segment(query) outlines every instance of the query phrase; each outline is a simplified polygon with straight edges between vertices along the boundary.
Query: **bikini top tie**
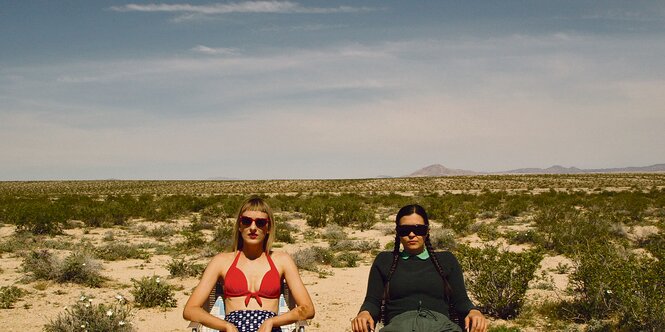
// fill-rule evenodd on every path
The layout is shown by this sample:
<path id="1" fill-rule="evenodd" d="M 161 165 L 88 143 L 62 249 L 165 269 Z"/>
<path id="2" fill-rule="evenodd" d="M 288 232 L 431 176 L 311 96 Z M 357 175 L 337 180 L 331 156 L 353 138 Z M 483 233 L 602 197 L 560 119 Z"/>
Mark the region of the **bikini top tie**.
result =
<path id="1" fill-rule="evenodd" d="M 250 292 L 247 280 L 245 274 L 236 266 L 241 252 L 239 251 L 226 274 L 223 291 L 225 297 L 235 297 L 246 296 L 245 301 L 245 306 L 247 306 L 251 298 L 255 298 L 258 304 L 262 306 L 261 297 L 271 299 L 277 299 L 280 295 L 280 276 L 269 254 L 265 254 L 270 266 L 270 270 L 265 273 L 262 279 L 259 290 L 256 292 Z"/>

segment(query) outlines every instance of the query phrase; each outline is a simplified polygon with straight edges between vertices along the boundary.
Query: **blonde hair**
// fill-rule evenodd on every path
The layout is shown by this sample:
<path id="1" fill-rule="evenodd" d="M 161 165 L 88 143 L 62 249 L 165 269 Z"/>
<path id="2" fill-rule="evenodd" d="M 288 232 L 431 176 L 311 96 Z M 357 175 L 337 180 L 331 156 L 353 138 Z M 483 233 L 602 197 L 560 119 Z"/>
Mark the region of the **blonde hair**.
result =
<path id="1" fill-rule="evenodd" d="M 243 213 L 247 211 L 256 211 L 266 213 L 268 216 L 269 221 L 267 229 L 269 233 L 263 244 L 263 248 L 266 253 L 270 252 L 275 236 L 276 230 L 276 226 L 274 221 L 272 209 L 270 207 L 262 198 L 254 196 L 246 200 L 241 206 L 238 212 L 233 232 L 233 251 L 241 250 L 243 245 L 242 235 L 239 230 L 240 223 L 239 220 Z"/>

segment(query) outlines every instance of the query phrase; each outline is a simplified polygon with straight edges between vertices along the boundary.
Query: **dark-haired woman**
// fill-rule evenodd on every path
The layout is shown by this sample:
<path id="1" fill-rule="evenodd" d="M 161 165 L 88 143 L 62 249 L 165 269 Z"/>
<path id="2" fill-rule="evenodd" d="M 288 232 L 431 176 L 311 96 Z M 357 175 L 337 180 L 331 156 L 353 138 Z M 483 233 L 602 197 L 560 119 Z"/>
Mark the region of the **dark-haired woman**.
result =
<path id="1" fill-rule="evenodd" d="M 244 202 L 239 211 L 234 228 L 233 252 L 217 254 L 207 266 L 199 283 L 194 290 L 186 304 L 183 313 L 185 319 L 201 323 L 206 326 L 220 331 L 241 332 L 280 332 L 279 326 L 286 325 L 300 320 L 311 319 L 314 315 L 314 307 L 310 297 L 302 282 L 293 259 L 286 252 L 271 252 L 271 246 L 275 237 L 276 229 L 271 208 L 261 198 L 253 197 Z M 203 310 L 203 305 L 218 280 L 224 280 L 224 301 L 226 313 L 225 320 L 218 318 Z M 277 316 L 282 278 L 285 279 L 297 306 L 287 313 Z"/>
<path id="2" fill-rule="evenodd" d="M 376 258 L 370 270 L 366 296 L 358 314 L 352 321 L 352 331 L 357 332 L 374 331 L 376 321 L 382 321 L 385 325 L 380 332 L 405 331 L 462 331 L 461 327 L 449 319 L 449 307 L 451 303 L 457 312 L 464 316 L 465 331 L 480 332 L 487 332 L 488 321 L 468 298 L 460 265 L 455 256 L 447 251 L 434 253 L 429 238 L 429 221 L 426 211 L 420 205 L 406 205 L 400 209 L 396 217 L 396 232 L 394 252 L 382 252 Z M 403 251 L 398 250 L 402 244 Z"/>

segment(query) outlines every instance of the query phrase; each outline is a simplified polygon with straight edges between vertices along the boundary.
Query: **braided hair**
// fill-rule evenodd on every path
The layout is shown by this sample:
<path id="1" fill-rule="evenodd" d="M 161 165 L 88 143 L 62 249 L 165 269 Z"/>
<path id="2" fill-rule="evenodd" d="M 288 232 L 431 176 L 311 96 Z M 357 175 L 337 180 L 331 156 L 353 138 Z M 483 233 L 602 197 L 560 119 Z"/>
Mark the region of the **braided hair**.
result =
<path id="1" fill-rule="evenodd" d="M 393 257 L 391 266 L 384 287 L 383 297 L 381 303 L 379 317 L 384 324 L 387 324 L 386 306 L 389 301 L 389 287 L 390 281 L 397 267 L 399 260 L 400 237 L 396 233 L 392 254 L 393 252 Z M 425 238 L 425 244 L 426 248 L 430 254 L 429 256 L 431 261 L 434 265 L 443 282 L 444 289 L 444 293 L 447 302 L 450 302 L 450 298 L 452 291 L 451 287 L 441 265 L 434 252 L 429 236 L 429 231 Z M 402 217 L 416 214 L 423 218 L 425 225 L 429 225 L 429 220 L 426 212 L 424 208 L 417 204 L 411 204 L 403 207 L 398 211 L 395 222 L 397 227 Z"/>

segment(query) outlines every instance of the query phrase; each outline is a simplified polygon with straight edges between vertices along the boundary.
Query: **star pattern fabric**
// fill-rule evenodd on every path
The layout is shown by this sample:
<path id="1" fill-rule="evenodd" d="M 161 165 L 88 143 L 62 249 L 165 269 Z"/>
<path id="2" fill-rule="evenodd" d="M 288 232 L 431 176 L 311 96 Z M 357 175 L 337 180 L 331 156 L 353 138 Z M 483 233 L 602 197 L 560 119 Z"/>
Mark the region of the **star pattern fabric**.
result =
<path id="1" fill-rule="evenodd" d="M 263 310 L 240 310 L 238 311 L 234 311 L 228 314 L 225 318 L 225 320 L 235 325 L 239 332 L 256 332 L 264 321 L 269 318 L 276 316 L 274 312 Z M 279 332 L 282 330 L 277 327 L 272 328 L 272 332 Z"/>

